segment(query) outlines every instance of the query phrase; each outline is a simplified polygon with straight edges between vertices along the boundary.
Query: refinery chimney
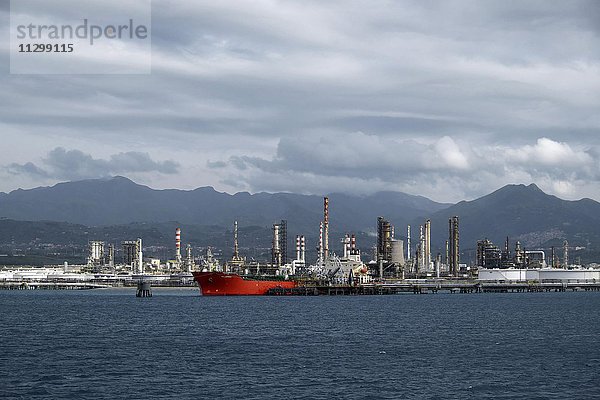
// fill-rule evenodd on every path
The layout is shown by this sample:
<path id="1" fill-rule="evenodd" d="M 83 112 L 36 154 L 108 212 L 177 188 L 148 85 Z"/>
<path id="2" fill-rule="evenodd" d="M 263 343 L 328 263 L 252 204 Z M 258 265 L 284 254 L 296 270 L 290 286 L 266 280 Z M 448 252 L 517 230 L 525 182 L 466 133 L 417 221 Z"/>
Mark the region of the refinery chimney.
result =
<path id="1" fill-rule="evenodd" d="M 425 264 L 425 241 L 424 226 L 420 224 L 419 229 L 419 247 L 420 249 L 418 261 L 420 271 L 426 271 Z"/>
<path id="2" fill-rule="evenodd" d="M 424 252 L 424 262 L 426 271 L 431 271 L 432 260 L 431 255 L 431 222 L 428 218 L 425 223 L 425 234 L 424 241 L 425 245 Z"/>
<path id="3" fill-rule="evenodd" d="M 234 222 L 234 244 L 233 259 L 237 259 L 239 258 L 238 239 L 238 224 L 237 220 L 235 221 Z"/>
<path id="4" fill-rule="evenodd" d="M 318 263 L 322 263 L 324 261 L 323 256 L 323 223 L 322 221 L 320 222 L 319 235 L 318 255 Z"/>
<path id="5" fill-rule="evenodd" d="M 407 261 L 411 260 L 411 227 L 409 224 L 407 227 Z"/>
<path id="6" fill-rule="evenodd" d="M 280 225 L 278 224 L 273 224 L 273 231 L 272 254 L 272 265 L 273 267 L 277 267 L 281 266 L 281 261 L 280 242 L 279 233 Z"/>
<path id="7" fill-rule="evenodd" d="M 175 236 L 175 258 L 178 269 L 181 265 L 182 258 L 181 255 L 181 230 L 178 226 L 176 229 Z"/>
<path id="8" fill-rule="evenodd" d="M 111 271 L 114 267 L 114 246 L 113 244 L 109 244 L 108 249 L 108 264 L 111 269 Z"/>
<path id="9" fill-rule="evenodd" d="M 324 250 L 324 259 L 328 261 L 329 255 L 329 201 L 328 197 L 324 197 L 324 218 L 323 222 L 324 236 L 324 247 L 323 252 Z"/>
<path id="10" fill-rule="evenodd" d="M 142 240 L 143 239 L 139 238 L 136 241 L 137 261 L 137 270 L 139 274 L 143 274 L 144 272 L 143 258 L 142 247 Z"/>

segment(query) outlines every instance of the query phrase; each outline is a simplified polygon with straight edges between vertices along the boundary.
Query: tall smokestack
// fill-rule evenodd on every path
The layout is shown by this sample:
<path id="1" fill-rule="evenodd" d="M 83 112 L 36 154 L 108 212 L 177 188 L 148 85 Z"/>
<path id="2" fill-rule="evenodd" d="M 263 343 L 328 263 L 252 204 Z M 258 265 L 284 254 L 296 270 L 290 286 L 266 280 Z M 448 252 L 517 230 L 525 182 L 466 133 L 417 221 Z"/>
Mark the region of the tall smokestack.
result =
<path id="1" fill-rule="evenodd" d="M 568 268 L 569 263 L 568 248 L 568 242 L 566 239 L 563 243 L 563 268 Z"/>
<path id="2" fill-rule="evenodd" d="M 181 230 L 178 226 L 176 229 L 175 238 L 175 246 L 176 250 L 175 254 L 176 262 L 179 266 L 181 263 Z"/>
<path id="3" fill-rule="evenodd" d="M 233 259 L 237 260 L 239 258 L 238 239 L 238 222 L 236 221 L 234 221 L 234 248 Z"/>
<path id="4" fill-rule="evenodd" d="M 187 273 L 191 273 L 192 271 L 193 263 L 192 248 L 190 244 L 187 244 L 186 249 L 186 262 L 185 264 Z"/>
<path id="5" fill-rule="evenodd" d="M 419 244 L 420 248 L 419 259 L 419 266 L 421 270 L 425 267 L 425 243 L 424 226 L 420 224 L 419 229 L 420 227 L 419 234 Z"/>
<path id="6" fill-rule="evenodd" d="M 324 234 L 324 257 L 326 261 L 329 257 L 329 201 L 328 197 L 324 197 L 324 218 L 323 222 Z"/>
<path id="7" fill-rule="evenodd" d="M 323 261 L 323 250 L 324 246 L 323 237 L 323 223 L 321 220 L 320 224 L 319 235 L 318 257 L 318 261 L 321 262 Z"/>
<path id="8" fill-rule="evenodd" d="M 432 262 L 431 251 L 431 221 L 428 219 L 425 224 L 425 242 L 424 261 L 426 270 L 430 271 Z"/>
<path id="9" fill-rule="evenodd" d="M 305 241 L 305 236 L 303 235 L 301 236 L 300 237 L 300 261 L 305 262 L 305 252 L 306 248 Z"/>
<path id="10" fill-rule="evenodd" d="M 108 249 L 108 254 L 109 252 L 108 259 L 109 260 L 108 263 L 110 268 L 112 269 L 114 266 L 114 246 L 113 244 L 109 244 Z"/>
<path id="11" fill-rule="evenodd" d="M 448 268 L 449 274 L 450 276 L 454 276 L 452 248 L 453 228 L 452 218 L 450 218 L 449 221 L 448 234 L 449 234 L 447 242 L 447 250 Z"/>
<path id="12" fill-rule="evenodd" d="M 139 274 L 143 274 L 144 272 L 143 258 L 142 247 L 142 239 L 138 238 L 136 242 L 137 258 L 137 269 Z"/>
<path id="13" fill-rule="evenodd" d="M 281 266 L 281 257 L 280 244 L 279 231 L 280 225 L 278 224 L 273 224 L 273 232 L 272 255 L 272 264 L 277 267 Z"/>
<path id="14" fill-rule="evenodd" d="M 409 224 L 407 227 L 407 261 L 411 259 L 412 259 L 411 254 L 411 227 Z"/>

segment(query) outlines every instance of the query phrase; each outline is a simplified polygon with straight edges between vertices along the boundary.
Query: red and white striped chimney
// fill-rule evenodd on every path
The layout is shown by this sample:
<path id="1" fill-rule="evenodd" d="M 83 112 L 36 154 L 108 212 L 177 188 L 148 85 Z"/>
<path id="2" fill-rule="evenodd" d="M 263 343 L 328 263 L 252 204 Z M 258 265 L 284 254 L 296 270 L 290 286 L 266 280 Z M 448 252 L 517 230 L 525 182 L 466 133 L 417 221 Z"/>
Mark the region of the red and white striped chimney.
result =
<path id="1" fill-rule="evenodd" d="M 328 197 L 324 197 L 324 212 L 323 229 L 324 233 L 323 244 L 324 259 L 327 260 L 329 257 L 329 201 Z"/>
<path id="2" fill-rule="evenodd" d="M 181 258 L 181 230 L 178 226 L 176 229 L 175 237 L 176 255 L 176 259 L 179 261 Z"/>

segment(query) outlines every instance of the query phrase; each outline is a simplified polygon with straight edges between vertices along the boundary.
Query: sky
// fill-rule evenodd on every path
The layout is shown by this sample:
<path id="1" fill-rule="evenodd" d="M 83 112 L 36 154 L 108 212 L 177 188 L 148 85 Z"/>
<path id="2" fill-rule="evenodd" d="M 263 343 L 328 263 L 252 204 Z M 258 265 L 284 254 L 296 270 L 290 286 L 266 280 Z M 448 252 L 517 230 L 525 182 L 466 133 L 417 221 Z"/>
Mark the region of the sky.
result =
<path id="1" fill-rule="evenodd" d="M 510 183 L 536 183 L 542 190 L 566 199 L 600 198 L 600 2 L 559 0 L 335 1 L 215 1 L 153 0 L 152 5 L 152 70 L 147 75 L 17 75 L 9 73 L 9 6 L 3 1 L 0 11 L 0 138 L 0 192 L 50 185 L 63 181 L 122 175 L 151 187 L 190 189 L 206 185 L 224 191 L 368 194 L 380 190 L 400 191 L 446 202 L 474 199 Z M 105 0 L 106 7 L 118 7 L 123 1 Z M 31 13 L 53 13 L 55 8 L 49 7 Z"/>

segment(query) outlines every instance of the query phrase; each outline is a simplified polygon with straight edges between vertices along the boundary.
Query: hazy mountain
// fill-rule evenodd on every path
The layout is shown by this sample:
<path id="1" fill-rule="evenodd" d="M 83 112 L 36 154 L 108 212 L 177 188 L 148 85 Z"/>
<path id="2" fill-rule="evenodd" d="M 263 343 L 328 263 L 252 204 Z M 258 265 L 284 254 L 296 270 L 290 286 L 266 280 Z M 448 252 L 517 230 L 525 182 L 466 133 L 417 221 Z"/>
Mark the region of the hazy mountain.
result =
<path id="1" fill-rule="evenodd" d="M 448 236 L 448 219 L 452 216 L 460 216 L 460 242 L 463 249 L 474 248 L 477 240 L 487 238 L 502 247 L 506 236 L 510 237 L 512 250 L 515 240 L 520 240 L 526 247 L 535 248 L 561 246 L 566 238 L 572 246 L 580 246 L 600 248 L 600 203 L 589 199 L 574 201 L 566 201 L 545 193 L 534 184 L 528 185 L 508 185 L 490 194 L 472 201 L 464 201 L 431 215 L 432 238 L 438 250 L 444 249 L 444 243 Z M 414 220 L 415 225 L 423 222 L 419 220 Z"/>
<path id="2" fill-rule="evenodd" d="M 319 222 L 322 218 L 322 208 L 323 200 L 321 196 L 280 193 L 263 193 L 251 194 L 243 192 L 232 195 L 215 191 L 212 187 L 203 187 L 193 190 L 157 190 L 137 184 L 126 178 L 117 177 L 109 179 L 100 179 L 61 183 L 51 187 L 42 187 L 29 190 L 16 190 L 0 196 L 0 217 L 22 220 L 51 220 L 93 226 L 125 224 L 133 222 L 156 222 L 177 221 L 184 224 L 229 226 L 237 219 L 240 226 L 269 226 L 278 220 L 285 219 L 294 232 L 318 231 Z M 449 206 L 421 197 L 395 192 L 381 192 L 368 196 L 352 196 L 341 194 L 330 194 L 330 217 L 332 230 L 375 230 L 377 215 L 384 215 L 397 224 L 404 224 L 417 217 L 431 214 Z"/>

